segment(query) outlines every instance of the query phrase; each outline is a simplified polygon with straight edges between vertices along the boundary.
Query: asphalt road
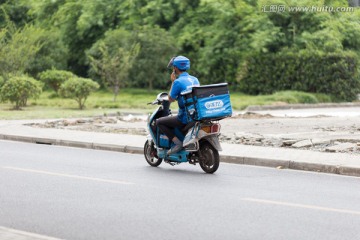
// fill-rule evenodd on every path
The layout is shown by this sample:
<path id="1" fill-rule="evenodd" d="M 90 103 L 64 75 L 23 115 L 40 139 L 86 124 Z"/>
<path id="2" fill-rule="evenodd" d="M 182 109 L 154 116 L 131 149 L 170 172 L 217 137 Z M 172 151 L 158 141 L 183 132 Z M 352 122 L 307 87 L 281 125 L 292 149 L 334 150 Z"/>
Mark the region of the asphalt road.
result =
<path id="1" fill-rule="evenodd" d="M 200 167 L 186 164 L 173 167 L 164 163 L 157 168 L 149 167 L 142 156 L 121 153 L 12 142 L 0 141 L 0 226 L 63 239 L 196 239 L 326 239 L 360 239 L 360 195 L 359 178 L 286 170 L 236 165 L 222 163 L 218 171 L 212 175 L 204 174 Z"/>

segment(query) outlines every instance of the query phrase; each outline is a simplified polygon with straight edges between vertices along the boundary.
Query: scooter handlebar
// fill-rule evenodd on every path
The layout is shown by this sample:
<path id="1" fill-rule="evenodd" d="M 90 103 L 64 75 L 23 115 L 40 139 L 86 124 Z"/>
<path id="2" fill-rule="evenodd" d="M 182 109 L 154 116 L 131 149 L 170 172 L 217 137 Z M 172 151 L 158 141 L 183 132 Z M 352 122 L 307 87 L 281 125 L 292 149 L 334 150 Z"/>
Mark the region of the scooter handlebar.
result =
<path id="1" fill-rule="evenodd" d="M 158 93 L 157 99 L 155 101 L 147 103 L 148 105 L 152 104 L 150 105 L 159 105 L 165 101 L 169 101 L 169 98 L 167 93 L 160 93 L 159 95 Z"/>
<path id="2" fill-rule="evenodd" d="M 160 103 L 159 100 L 156 100 L 152 102 L 148 102 L 147 105 L 158 105 Z"/>

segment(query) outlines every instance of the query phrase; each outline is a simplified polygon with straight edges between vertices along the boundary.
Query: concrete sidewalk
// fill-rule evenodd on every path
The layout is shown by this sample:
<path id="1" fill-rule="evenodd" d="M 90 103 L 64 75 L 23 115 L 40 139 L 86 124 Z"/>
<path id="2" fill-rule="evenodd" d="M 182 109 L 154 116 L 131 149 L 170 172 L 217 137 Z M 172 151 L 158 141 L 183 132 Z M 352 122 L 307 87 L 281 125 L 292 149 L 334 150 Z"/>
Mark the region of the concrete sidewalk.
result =
<path id="1" fill-rule="evenodd" d="M 315 151 L 284 148 L 265 147 L 222 143 L 223 150 L 220 154 L 222 162 L 271 167 L 320 172 L 354 176 L 360 176 L 360 156 L 354 154 L 317 152 Z M 42 144 L 46 144 L 104 150 L 143 154 L 143 146 L 146 140 L 144 136 L 136 135 L 101 133 L 79 131 L 56 129 L 36 128 L 24 125 L 26 121 L 3 121 L 0 125 L 0 139 L 26 142 Z"/>

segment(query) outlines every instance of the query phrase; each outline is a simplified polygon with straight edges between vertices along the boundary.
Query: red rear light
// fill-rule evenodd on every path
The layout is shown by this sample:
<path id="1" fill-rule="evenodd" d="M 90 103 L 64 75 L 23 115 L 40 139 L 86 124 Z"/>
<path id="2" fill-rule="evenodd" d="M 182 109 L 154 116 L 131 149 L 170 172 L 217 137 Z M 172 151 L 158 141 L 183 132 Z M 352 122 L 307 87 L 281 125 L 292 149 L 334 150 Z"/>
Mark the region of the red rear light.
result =
<path id="1" fill-rule="evenodd" d="M 211 133 L 215 133 L 220 132 L 221 125 L 217 123 L 218 124 L 213 124 L 211 127 Z"/>

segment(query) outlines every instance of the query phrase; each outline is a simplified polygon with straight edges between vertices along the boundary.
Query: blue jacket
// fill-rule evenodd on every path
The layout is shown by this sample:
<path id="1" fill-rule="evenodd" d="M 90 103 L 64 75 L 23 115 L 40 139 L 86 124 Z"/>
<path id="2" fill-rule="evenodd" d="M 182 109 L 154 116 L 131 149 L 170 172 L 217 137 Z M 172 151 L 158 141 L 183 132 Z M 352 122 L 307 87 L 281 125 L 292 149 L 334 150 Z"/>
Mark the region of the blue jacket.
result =
<path id="1" fill-rule="evenodd" d="M 181 74 L 180 74 L 178 78 L 173 82 L 172 88 L 170 93 L 170 97 L 177 100 L 178 102 L 179 109 L 178 114 L 178 118 L 182 123 L 186 124 L 188 123 L 187 119 L 187 115 L 184 104 L 183 99 L 179 96 L 181 96 L 181 92 L 186 91 L 192 89 L 193 86 L 198 86 L 200 85 L 199 80 L 195 77 L 190 75 L 186 72 L 185 72 Z"/>

